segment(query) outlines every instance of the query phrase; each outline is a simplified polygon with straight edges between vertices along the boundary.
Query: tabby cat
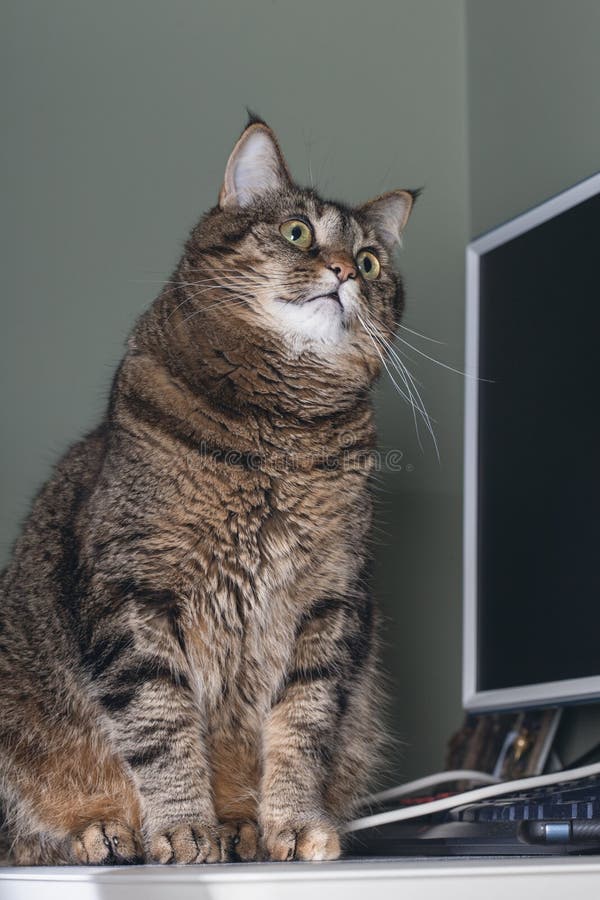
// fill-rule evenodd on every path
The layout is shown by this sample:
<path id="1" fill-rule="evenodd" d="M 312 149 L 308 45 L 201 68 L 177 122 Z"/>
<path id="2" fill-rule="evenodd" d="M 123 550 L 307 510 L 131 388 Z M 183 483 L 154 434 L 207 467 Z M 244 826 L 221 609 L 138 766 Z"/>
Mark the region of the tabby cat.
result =
<path id="1" fill-rule="evenodd" d="M 353 210 L 294 184 L 272 130 L 252 116 L 229 158 L 217 205 L 194 227 L 173 277 L 134 327 L 101 424 L 66 453 L 37 497 L 0 583 L 0 796 L 3 824 L 14 864 L 159 862 L 199 863 L 233 859 L 331 859 L 340 855 L 340 831 L 372 775 L 381 734 L 376 672 L 376 614 L 369 586 L 370 473 L 376 436 L 370 390 L 381 369 L 381 350 L 369 332 L 391 341 L 403 304 L 402 280 L 391 261 L 415 197 L 411 191 L 393 191 Z"/>

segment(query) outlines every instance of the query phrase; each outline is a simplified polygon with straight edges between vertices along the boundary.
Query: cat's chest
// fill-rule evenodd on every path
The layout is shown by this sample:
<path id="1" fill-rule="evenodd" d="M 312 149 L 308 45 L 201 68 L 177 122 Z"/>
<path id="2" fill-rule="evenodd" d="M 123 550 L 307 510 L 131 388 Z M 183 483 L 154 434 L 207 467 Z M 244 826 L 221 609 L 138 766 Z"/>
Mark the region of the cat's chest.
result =
<path id="1" fill-rule="evenodd" d="M 201 689 L 215 709 L 225 696 L 225 706 L 259 707 L 268 704 L 289 665 L 298 624 L 304 612 L 323 595 L 346 592 L 356 574 L 355 544 L 365 517 L 364 483 L 336 483 L 332 473 L 289 472 L 284 474 L 259 472 L 240 474 L 214 492 L 204 491 L 200 510 L 196 509 L 197 540 L 188 544 L 185 560 L 193 587 L 194 627 L 190 634 Z"/>
<path id="2" fill-rule="evenodd" d="M 177 514 L 182 523 L 177 542 L 181 549 L 181 561 L 199 564 L 200 569 L 221 572 L 242 590 L 269 591 L 277 590 L 299 577 L 331 547 L 346 547 L 357 539 L 370 508 L 365 475 L 361 473 L 312 469 L 290 468 L 280 471 L 230 465 L 202 470 L 194 481 L 194 489 L 183 498 L 177 497 Z"/>

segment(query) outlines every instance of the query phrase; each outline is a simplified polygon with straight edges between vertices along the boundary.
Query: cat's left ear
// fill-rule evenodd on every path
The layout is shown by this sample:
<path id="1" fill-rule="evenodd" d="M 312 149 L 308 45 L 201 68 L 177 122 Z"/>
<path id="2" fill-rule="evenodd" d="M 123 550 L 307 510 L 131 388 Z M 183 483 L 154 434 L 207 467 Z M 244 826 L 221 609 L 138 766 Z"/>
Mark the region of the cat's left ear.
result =
<path id="1" fill-rule="evenodd" d="M 418 191 L 397 190 L 388 192 L 365 204 L 359 208 L 360 211 L 379 234 L 382 240 L 392 248 L 401 242 L 402 234 L 417 196 Z"/>
<path id="2" fill-rule="evenodd" d="M 283 188 L 291 183 L 290 174 L 274 133 L 263 121 L 251 121 L 242 134 L 230 155 L 227 165 L 224 180 L 219 197 L 219 207 L 224 208 L 247 206 L 267 192 Z"/>

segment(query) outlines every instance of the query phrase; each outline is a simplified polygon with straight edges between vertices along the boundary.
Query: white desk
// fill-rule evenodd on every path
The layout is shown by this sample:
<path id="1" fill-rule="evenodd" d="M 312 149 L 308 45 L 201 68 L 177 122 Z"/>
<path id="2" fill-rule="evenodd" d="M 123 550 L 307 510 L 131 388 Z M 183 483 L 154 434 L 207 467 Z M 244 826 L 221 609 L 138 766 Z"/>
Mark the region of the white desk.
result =
<path id="1" fill-rule="evenodd" d="M 572 897 L 590 900 L 600 896 L 600 856 L 571 858 L 467 860 L 386 860 L 363 862 L 356 860 L 333 863 L 268 863 L 178 867 L 147 866 L 104 868 L 0 868 L 0 900 L 160 900 L 283 900 L 410 900 L 516 900 L 520 899 L 567 900 Z"/>

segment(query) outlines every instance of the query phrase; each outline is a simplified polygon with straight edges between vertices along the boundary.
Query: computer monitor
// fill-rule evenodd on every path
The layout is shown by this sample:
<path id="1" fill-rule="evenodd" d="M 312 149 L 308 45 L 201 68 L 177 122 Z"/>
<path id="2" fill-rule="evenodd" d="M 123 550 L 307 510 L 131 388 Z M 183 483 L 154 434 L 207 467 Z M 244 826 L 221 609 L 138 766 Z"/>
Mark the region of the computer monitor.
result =
<path id="1" fill-rule="evenodd" d="M 467 249 L 467 299 L 464 487 L 464 611 L 463 700 L 466 710 L 487 711 L 549 705 L 600 698 L 600 173 L 472 242 Z"/>

